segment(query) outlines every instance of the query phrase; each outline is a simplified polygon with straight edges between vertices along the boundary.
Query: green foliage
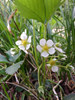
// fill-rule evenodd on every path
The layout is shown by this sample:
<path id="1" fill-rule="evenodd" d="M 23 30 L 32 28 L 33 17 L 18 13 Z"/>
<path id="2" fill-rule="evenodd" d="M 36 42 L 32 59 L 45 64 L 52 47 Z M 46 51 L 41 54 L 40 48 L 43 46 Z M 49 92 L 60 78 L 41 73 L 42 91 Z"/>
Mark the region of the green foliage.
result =
<path id="1" fill-rule="evenodd" d="M 51 17 L 54 13 L 61 3 L 61 0 L 14 0 L 14 2 L 21 13 L 25 18 L 34 19 L 35 19 L 43 23 L 46 23 Z"/>
<path id="2" fill-rule="evenodd" d="M 4 56 L 0 54 L 0 63 L 8 63 L 8 61 L 5 56 Z"/>
<path id="3" fill-rule="evenodd" d="M 64 100 L 75 100 L 75 93 L 73 93 L 69 95 L 64 97 Z"/>
<path id="4" fill-rule="evenodd" d="M 23 64 L 23 61 L 21 61 L 17 63 L 12 65 L 13 66 L 8 66 L 10 67 L 6 68 L 6 73 L 10 75 L 13 75 L 16 71 L 17 73 L 17 70 L 21 67 L 19 66 Z"/>
<path id="5" fill-rule="evenodd" d="M 6 95 L 8 100 L 12 100 L 11 99 L 8 94 L 4 85 L 5 84 L 1 84 L 2 87 Z"/>
<path id="6" fill-rule="evenodd" d="M 74 55 L 75 57 L 75 33 L 75 29 L 74 24 L 75 20 L 72 18 L 74 6 L 75 3 L 73 4 L 72 0 L 66 0 L 65 4 L 61 5 L 60 7 L 61 3 L 65 0 L 8 0 L 8 2 L 5 1 L 7 0 L 0 0 L 0 83 L 4 84 L 5 85 L 1 87 L 5 90 L 1 92 L 0 91 L 1 96 L 2 94 L 6 99 L 12 96 L 14 100 L 21 98 L 22 100 L 27 99 L 35 100 L 37 98 L 41 100 L 43 99 L 46 100 L 55 99 L 55 94 L 53 91 L 53 86 L 57 87 L 56 91 L 59 98 L 63 99 L 63 95 L 67 95 L 66 91 L 64 90 L 67 88 L 66 83 L 69 87 L 70 80 L 74 81 L 73 77 L 75 73 L 74 71 L 74 67 L 75 60 Z M 51 39 L 52 39 L 55 45 L 57 42 L 61 45 L 60 47 L 65 51 L 65 55 L 62 54 L 57 51 L 56 52 L 53 56 L 51 55 L 50 54 L 49 58 L 44 59 L 42 58 L 40 53 L 38 52 L 37 51 L 36 47 L 39 42 L 39 40 L 43 38 L 44 36 L 44 32 L 47 37 L 46 36 L 46 40 Z M 22 32 L 24 32 L 25 29 L 27 29 L 27 36 L 32 36 L 31 48 L 28 50 L 28 54 L 26 54 L 16 46 L 15 42 L 20 39 L 20 36 Z M 57 65 L 59 69 L 58 74 L 57 72 L 55 73 L 51 71 L 51 67 L 47 67 L 47 62 L 55 57 L 57 60 L 56 66 Z M 12 4 L 15 3 L 16 7 L 17 9 L 18 7 L 18 10 L 14 15 L 10 21 L 10 25 L 12 33 L 9 32 L 7 28 L 7 22 L 8 18 L 12 13 L 15 9 L 14 10 L 15 6 Z M 75 98 L 74 94 L 70 94 L 72 95 L 65 96 L 63 100 L 70 100 Z M 15 54 L 10 53 L 11 48 L 14 48 Z M 62 80 L 61 84 L 58 86 L 58 81 Z M 70 92 L 74 92 L 67 89 L 67 92 L 72 93 Z M 73 67 L 71 66 L 67 66 L 68 64 L 73 65 Z M 75 86 L 72 83 L 71 86 Z M 54 14 L 55 10 L 57 12 Z M 30 20 L 32 19 L 37 19 L 35 20 Z M 20 83 L 17 83 L 17 79 L 18 81 Z M 25 17 L 23 19 L 22 15 L 23 16 Z M 13 74 L 16 73 L 16 76 Z M 7 93 L 8 94 L 10 95 L 8 97 Z M 17 12 L 20 11 L 20 13 Z M 54 16 L 51 15 L 55 14 L 54 15 Z M 48 19 L 52 18 L 51 19 L 51 20 Z M 27 18 L 29 19 L 24 19 Z M 12 93 L 13 95 L 10 94 Z M 21 95 L 16 95 L 19 94 Z"/>
<path id="7" fill-rule="evenodd" d="M 3 66 L 0 66 L 0 75 L 5 75 L 6 73 L 5 72 L 5 68 L 4 70 Z"/>
<path id="8" fill-rule="evenodd" d="M 10 50 L 6 52 L 7 56 L 9 61 L 14 63 L 21 55 L 21 52 L 20 52 L 17 54 L 12 56 L 10 52 Z"/>

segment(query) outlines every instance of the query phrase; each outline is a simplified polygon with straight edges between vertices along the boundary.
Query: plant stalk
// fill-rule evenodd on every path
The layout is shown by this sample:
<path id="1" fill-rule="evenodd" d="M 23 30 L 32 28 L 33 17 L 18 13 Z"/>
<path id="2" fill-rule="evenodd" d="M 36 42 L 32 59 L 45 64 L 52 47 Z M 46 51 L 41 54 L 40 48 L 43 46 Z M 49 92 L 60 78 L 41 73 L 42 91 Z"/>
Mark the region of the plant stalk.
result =
<path id="1" fill-rule="evenodd" d="M 36 63 L 38 66 L 38 62 L 36 49 L 36 42 L 35 29 L 35 21 L 33 19 L 33 37 L 34 49 L 35 55 Z"/>

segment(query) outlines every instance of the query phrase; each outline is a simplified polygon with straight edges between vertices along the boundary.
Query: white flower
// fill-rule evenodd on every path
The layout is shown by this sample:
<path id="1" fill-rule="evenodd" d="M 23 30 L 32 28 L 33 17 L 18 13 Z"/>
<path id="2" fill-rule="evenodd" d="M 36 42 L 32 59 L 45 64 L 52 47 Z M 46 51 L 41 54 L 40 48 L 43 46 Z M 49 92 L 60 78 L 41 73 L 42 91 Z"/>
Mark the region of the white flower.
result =
<path id="1" fill-rule="evenodd" d="M 49 39 L 47 42 L 45 39 L 41 39 L 40 41 L 40 45 L 37 45 L 37 49 L 41 54 L 41 56 L 46 57 L 50 56 L 49 55 L 50 53 L 51 55 L 55 53 L 55 48 L 52 46 L 54 45 L 53 41 Z"/>
<path id="2" fill-rule="evenodd" d="M 52 69 L 53 72 L 58 72 L 58 67 L 57 66 L 53 66 Z"/>
<path id="3" fill-rule="evenodd" d="M 58 66 L 56 64 L 57 59 L 56 61 L 56 59 L 52 59 L 48 62 L 47 66 L 52 68 L 50 69 L 54 72 L 58 72 Z"/>
<path id="4" fill-rule="evenodd" d="M 61 48 L 61 44 L 60 43 L 56 43 L 55 45 L 55 49 L 61 53 L 65 53 Z"/>
<path id="5" fill-rule="evenodd" d="M 26 29 L 25 32 L 22 33 L 20 37 L 22 39 L 17 41 L 16 40 L 16 45 L 18 45 L 18 47 L 22 50 L 27 54 L 28 54 L 27 50 L 30 48 L 31 44 L 31 36 L 27 37 L 26 33 Z"/>
<path id="6" fill-rule="evenodd" d="M 11 55 L 14 56 L 16 52 L 15 49 L 16 48 L 11 48 L 10 51 Z"/>

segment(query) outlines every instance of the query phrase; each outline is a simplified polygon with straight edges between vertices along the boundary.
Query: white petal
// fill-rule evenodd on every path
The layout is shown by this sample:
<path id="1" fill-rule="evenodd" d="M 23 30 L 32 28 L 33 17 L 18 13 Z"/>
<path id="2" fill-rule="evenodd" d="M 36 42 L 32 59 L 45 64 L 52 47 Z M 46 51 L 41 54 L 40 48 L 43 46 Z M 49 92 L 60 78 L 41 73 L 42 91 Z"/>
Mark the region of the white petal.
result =
<path id="1" fill-rule="evenodd" d="M 15 51 L 10 50 L 10 52 L 13 56 L 15 53 Z"/>
<path id="2" fill-rule="evenodd" d="M 49 67 L 52 65 L 48 64 L 46 65 Z"/>
<path id="3" fill-rule="evenodd" d="M 33 36 L 29 36 L 28 41 L 28 43 L 31 43 L 31 37 Z"/>
<path id="4" fill-rule="evenodd" d="M 28 50 L 30 48 L 31 44 L 29 44 L 26 46 L 26 50 Z"/>
<path id="5" fill-rule="evenodd" d="M 10 51 L 11 55 L 15 55 L 15 51 Z"/>
<path id="6" fill-rule="evenodd" d="M 53 47 L 49 49 L 49 54 L 54 54 L 55 52 L 55 47 L 54 49 Z"/>
<path id="7" fill-rule="evenodd" d="M 17 40 L 19 41 L 16 41 L 16 45 L 18 45 L 18 46 L 22 44 L 21 40 Z"/>
<path id="8" fill-rule="evenodd" d="M 46 44 L 46 40 L 45 39 L 41 39 L 40 41 L 40 45 L 43 46 Z"/>
<path id="9" fill-rule="evenodd" d="M 9 22 L 7 22 L 7 27 L 10 32 L 11 32 L 11 28 Z"/>
<path id="10" fill-rule="evenodd" d="M 52 69 L 53 72 L 58 72 L 58 67 L 57 66 L 53 66 Z"/>
<path id="11" fill-rule="evenodd" d="M 29 53 L 26 51 L 24 46 L 22 45 L 20 45 L 19 48 L 25 52 L 27 54 Z"/>
<path id="12" fill-rule="evenodd" d="M 27 32 L 26 28 L 24 33 L 26 34 Z"/>
<path id="13" fill-rule="evenodd" d="M 55 46 L 55 49 L 62 53 L 65 53 L 62 49 Z"/>
<path id="14" fill-rule="evenodd" d="M 15 48 L 11 48 L 10 51 L 16 50 L 15 49 Z"/>
<path id="15" fill-rule="evenodd" d="M 25 49 L 26 48 L 22 45 L 17 46 L 22 50 L 24 51 Z"/>
<path id="16" fill-rule="evenodd" d="M 27 54 L 29 53 L 25 50 L 22 50 Z"/>
<path id="17" fill-rule="evenodd" d="M 47 43 L 48 48 L 49 47 L 53 46 L 53 44 L 54 44 L 52 40 L 48 40 Z"/>
<path id="18" fill-rule="evenodd" d="M 42 47 L 39 45 L 37 45 L 37 50 L 40 52 L 42 52 Z"/>
<path id="19" fill-rule="evenodd" d="M 51 59 L 54 61 L 58 60 L 54 58 L 55 59 Z"/>
<path id="20" fill-rule="evenodd" d="M 15 53 L 15 48 L 11 48 L 10 51 L 11 55 L 14 56 L 16 52 Z"/>
<path id="21" fill-rule="evenodd" d="M 41 56 L 46 57 L 48 57 L 50 55 L 45 51 L 41 53 Z"/>
<path id="22" fill-rule="evenodd" d="M 27 38 L 27 36 L 25 32 L 23 32 L 20 37 L 22 40 L 26 40 Z"/>
<path id="23" fill-rule="evenodd" d="M 62 60 L 66 60 L 66 58 L 61 58 Z"/>
<path id="24" fill-rule="evenodd" d="M 74 69 L 74 68 L 71 64 L 70 66 L 72 69 L 73 71 Z"/>
<path id="25" fill-rule="evenodd" d="M 61 55 L 65 58 L 67 58 L 67 56 L 65 54 Z"/>

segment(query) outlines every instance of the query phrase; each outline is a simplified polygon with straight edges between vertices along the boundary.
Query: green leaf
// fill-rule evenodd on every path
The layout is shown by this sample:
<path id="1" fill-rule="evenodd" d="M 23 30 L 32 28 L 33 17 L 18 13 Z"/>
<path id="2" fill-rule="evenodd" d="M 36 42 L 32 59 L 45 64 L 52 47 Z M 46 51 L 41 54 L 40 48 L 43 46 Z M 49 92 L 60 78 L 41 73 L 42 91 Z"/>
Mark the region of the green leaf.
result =
<path id="1" fill-rule="evenodd" d="M 10 75 L 13 75 L 16 71 L 17 73 L 17 71 L 20 67 L 21 64 L 23 64 L 23 61 L 21 61 L 17 63 L 12 65 L 7 68 L 6 69 L 6 73 Z"/>
<path id="2" fill-rule="evenodd" d="M 64 97 L 64 100 L 75 100 L 75 93 L 73 93 Z"/>
<path id="3" fill-rule="evenodd" d="M 2 65 L 1 67 L 0 65 L 0 75 L 6 75 L 5 70 Z"/>
<path id="4" fill-rule="evenodd" d="M 21 54 L 21 52 L 20 52 L 17 54 L 13 56 L 11 55 L 10 50 L 6 52 L 6 53 L 8 57 L 8 59 L 9 61 L 14 63 L 20 56 Z"/>
<path id="5" fill-rule="evenodd" d="M 14 0 L 14 2 L 18 9 L 25 18 L 34 19 L 35 19 L 43 23 L 45 23 L 49 20 L 56 10 L 60 5 L 62 1 L 63 1 L 65 0 L 60 1 L 62 0 Z"/>
<path id="6" fill-rule="evenodd" d="M 0 63 L 8 63 L 8 62 L 5 56 L 4 56 L 0 54 Z"/>
<path id="7" fill-rule="evenodd" d="M 44 94 L 44 90 L 43 86 L 39 86 L 38 88 L 38 92 Z"/>

